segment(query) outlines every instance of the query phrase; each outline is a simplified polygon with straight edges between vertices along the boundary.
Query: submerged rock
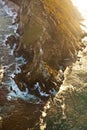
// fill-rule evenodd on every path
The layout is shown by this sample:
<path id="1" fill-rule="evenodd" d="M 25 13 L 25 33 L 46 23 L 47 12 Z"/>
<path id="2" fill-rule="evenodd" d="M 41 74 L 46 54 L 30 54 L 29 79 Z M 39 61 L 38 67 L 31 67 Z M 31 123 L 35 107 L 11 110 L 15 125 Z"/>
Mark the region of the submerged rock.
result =
<path id="1" fill-rule="evenodd" d="M 14 35 L 9 35 L 11 36 L 8 36 L 5 42 L 6 46 L 8 43 L 11 47 L 12 46 L 17 42 L 17 40 Z"/>

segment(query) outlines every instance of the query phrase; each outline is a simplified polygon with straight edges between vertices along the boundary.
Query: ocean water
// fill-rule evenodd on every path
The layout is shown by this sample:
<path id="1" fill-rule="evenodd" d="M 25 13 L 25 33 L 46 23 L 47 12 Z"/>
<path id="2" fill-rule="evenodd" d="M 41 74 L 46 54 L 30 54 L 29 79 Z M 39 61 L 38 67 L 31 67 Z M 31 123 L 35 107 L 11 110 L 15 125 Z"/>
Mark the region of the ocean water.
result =
<path id="1" fill-rule="evenodd" d="M 15 58 L 13 54 L 13 50 L 9 49 L 11 48 L 3 43 L 10 34 L 14 34 L 15 36 L 15 30 L 17 26 L 12 26 L 13 13 L 11 11 L 4 3 L 0 0 L 0 58 L 1 56 L 0 63 L 0 130 L 87 130 L 87 46 L 81 53 L 81 51 L 78 53 L 79 61 L 77 61 L 70 66 L 65 70 L 64 75 L 65 78 L 61 87 L 60 88 L 59 92 L 55 95 L 54 99 L 50 99 L 46 102 L 39 102 L 34 95 L 30 95 L 27 89 L 23 92 L 21 92 L 17 85 L 15 83 L 13 79 L 15 75 L 15 73 L 19 73 L 21 72 L 20 68 L 19 68 L 21 64 L 25 64 L 23 57 L 21 57 Z M 87 10 L 86 6 L 87 4 L 82 4 L 87 1 L 85 0 L 71 0 L 78 9 L 83 17 L 83 21 L 81 21 L 81 26 L 82 28 L 86 33 L 87 29 Z M 83 37 L 85 38 L 81 41 L 86 45 L 87 43 L 87 37 Z M 7 92 L 5 89 L 6 87 L 8 90 Z M 16 14 L 14 14 L 15 18 Z M 78 2 L 81 1 L 81 3 Z"/>

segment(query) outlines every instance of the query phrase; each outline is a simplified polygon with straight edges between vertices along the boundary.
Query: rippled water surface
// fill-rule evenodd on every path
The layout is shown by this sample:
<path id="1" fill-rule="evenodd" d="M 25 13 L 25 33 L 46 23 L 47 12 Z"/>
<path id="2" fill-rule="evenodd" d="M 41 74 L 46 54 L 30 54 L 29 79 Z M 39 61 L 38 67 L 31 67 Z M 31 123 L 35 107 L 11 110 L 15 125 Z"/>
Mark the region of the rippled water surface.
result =
<path id="1" fill-rule="evenodd" d="M 25 64 L 23 57 L 17 57 L 19 58 L 14 57 L 13 52 L 13 50 L 9 48 L 11 47 L 5 45 L 4 42 L 7 36 L 13 34 L 15 35 L 15 31 L 16 25 L 12 27 L 12 11 L 8 10 L 7 6 L 3 6 L 0 2 L 0 129 L 3 130 L 87 130 L 87 48 L 84 49 L 83 52 L 79 52 L 78 57 L 80 57 L 79 61 L 78 61 L 67 68 L 64 74 L 65 75 L 65 79 L 62 86 L 61 86 L 60 90 L 56 95 L 54 99 L 49 99 L 49 101 L 47 102 L 40 102 L 34 95 L 30 95 L 27 89 L 23 92 L 20 91 L 18 87 L 15 83 L 13 79 L 15 73 L 19 73 L 21 71 L 19 67 L 21 64 Z M 81 12 L 84 19 L 82 22 L 81 26 L 84 31 L 86 31 L 87 15 L 86 9 L 79 7 L 75 0 L 72 0 L 77 7 L 81 9 L 80 12 Z M 85 38 L 81 40 L 86 44 L 87 44 L 87 39 L 85 36 Z"/>

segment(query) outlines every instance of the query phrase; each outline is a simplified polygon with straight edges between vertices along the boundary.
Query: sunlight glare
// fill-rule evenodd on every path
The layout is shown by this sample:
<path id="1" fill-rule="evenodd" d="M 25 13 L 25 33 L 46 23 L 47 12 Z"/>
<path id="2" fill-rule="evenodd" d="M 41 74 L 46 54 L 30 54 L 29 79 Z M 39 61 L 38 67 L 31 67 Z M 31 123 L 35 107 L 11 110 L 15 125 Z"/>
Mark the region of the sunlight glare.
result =
<path id="1" fill-rule="evenodd" d="M 82 11 L 86 9 L 87 9 L 87 0 L 72 0 L 72 2 L 73 2 L 75 6 L 77 6 L 80 11 Z"/>

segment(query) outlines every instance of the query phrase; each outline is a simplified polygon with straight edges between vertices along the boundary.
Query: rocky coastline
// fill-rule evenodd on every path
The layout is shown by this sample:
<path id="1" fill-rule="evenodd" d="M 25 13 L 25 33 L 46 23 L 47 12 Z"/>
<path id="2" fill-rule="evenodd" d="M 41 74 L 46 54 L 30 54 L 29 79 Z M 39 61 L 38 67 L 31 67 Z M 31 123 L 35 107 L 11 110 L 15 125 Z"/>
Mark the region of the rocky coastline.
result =
<path id="1" fill-rule="evenodd" d="M 12 7 L 15 2 L 16 8 L 16 10 L 14 9 L 18 14 L 13 24 L 17 23 L 18 24 L 18 28 L 16 31 L 17 36 L 11 36 L 7 38 L 6 44 L 10 44 L 12 48 L 15 42 L 16 43 L 16 47 L 14 50 L 14 55 L 17 56 L 22 55 L 26 60 L 26 64 L 24 64 L 21 68 L 21 73 L 15 75 L 14 79 L 19 88 L 23 91 L 27 88 L 28 88 L 30 93 L 42 99 L 46 99 L 50 97 L 51 96 L 53 97 L 59 89 L 64 79 L 64 71 L 66 67 L 70 65 L 77 60 L 77 57 L 78 51 L 82 49 L 81 38 L 83 34 L 83 33 L 80 27 L 80 23 L 81 17 L 79 13 L 70 1 L 65 0 L 64 2 L 58 0 L 54 2 L 53 0 L 35 0 L 37 1 L 31 0 L 25 0 L 27 1 L 22 0 L 18 1 L 14 0 L 6 0 L 6 5 L 7 3 L 9 7 Z"/>

